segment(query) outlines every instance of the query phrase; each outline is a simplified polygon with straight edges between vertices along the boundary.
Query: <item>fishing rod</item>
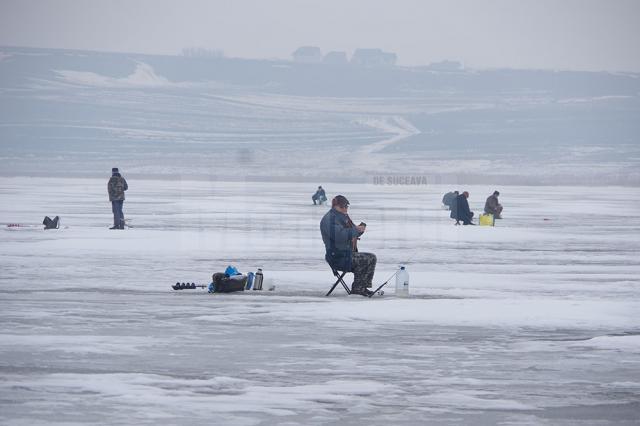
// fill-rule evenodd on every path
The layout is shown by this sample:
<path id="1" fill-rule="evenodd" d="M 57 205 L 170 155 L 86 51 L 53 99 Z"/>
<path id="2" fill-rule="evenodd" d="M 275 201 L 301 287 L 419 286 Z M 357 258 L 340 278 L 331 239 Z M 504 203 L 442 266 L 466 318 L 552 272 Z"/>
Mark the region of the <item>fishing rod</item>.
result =
<path id="1" fill-rule="evenodd" d="M 385 285 L 387 285 L 390 280 L 397 275 L 400 270 L 401 269 L 397 269 L 394 273 L 387 278 L 382 284 L 375 289 L 369 297 L 371 297 L 375 294 L 379 292 Z M 408 263 L 418 254 L 418 249 L 414 249 L 413 253 L 408 259 L 403 262 L 403 264 L 407 264 Z"/>

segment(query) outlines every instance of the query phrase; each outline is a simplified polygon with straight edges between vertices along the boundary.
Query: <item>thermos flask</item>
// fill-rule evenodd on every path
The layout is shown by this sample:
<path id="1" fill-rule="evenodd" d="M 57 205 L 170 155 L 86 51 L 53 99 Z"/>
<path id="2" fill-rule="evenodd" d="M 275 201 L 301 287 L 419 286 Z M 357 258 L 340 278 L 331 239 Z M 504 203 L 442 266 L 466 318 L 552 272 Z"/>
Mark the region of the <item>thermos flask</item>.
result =
<path id="1" fill-rule="evenodd" d="M 256 290 L 262 290 L 263 278 L 262 268 L 258 268 L 253 281 L 253 289 Z"/>

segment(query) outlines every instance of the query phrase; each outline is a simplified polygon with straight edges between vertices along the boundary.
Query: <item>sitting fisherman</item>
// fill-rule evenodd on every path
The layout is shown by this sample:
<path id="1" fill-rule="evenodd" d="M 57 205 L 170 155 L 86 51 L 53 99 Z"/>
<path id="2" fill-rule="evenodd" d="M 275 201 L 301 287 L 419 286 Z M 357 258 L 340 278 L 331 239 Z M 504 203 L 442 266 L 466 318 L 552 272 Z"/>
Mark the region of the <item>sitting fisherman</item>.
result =
<path id="1" fill-rule="evenodd" d="M 320 223 L 320 230 L 326 250 L 325 259 L 334 270 L 346 272 L 353 272 L 354 276 L 351 293 L 369 296 L 373 293 L 366 288 L 371 288 L 377 259 L 375 254 L 358 252 L 357 247 L 357 239 L 365 232 L 366 224 L 362 223 L 356 227 L 347 214 L 350 202 L 341 194 L 332 199 L 332 208 L 325 214 Z"/>
<path id="2" fill-rule="evenodd" d="M 499 191 L 495 191 L 492 195 L 487 198 L 484 209 L 484 213 L 493 214 L 494 219 L 502 219 L 501 214 L 503 210 L 503 206 L 499 203 L 498 196 L 500 195 Z"/>
<path id="3" fill-rule="evenodd" d="M 450 217 L 456 220 L 456 225 L 459 225 L 461 220 L 463 223 L 463 225 L 476 225 L 471 222 L 474 214 L 470 209 L 468 202 L 469 194 L 466 190 L 463 193 L 457 196 L 455 205 L 455 209 L 452 208 Z"/>
<path id="4" fill-rule="evenodd" d="M 454 203 L 459 193 L 458 191 L 453 191 L 446 193 L 443 197 L 442 201 L 443 205 L 447 206 L 449 210 L 452 210 L 452 206 Z"/>
<path id="5" fill-rule="evenodd" d="M 312 197 L 313 204 L 316 205 L 316 201 L 318 205 L 319 205 L 327 201 L 327 198 L 324 189 L 320 185 L 317 190 Z"/>

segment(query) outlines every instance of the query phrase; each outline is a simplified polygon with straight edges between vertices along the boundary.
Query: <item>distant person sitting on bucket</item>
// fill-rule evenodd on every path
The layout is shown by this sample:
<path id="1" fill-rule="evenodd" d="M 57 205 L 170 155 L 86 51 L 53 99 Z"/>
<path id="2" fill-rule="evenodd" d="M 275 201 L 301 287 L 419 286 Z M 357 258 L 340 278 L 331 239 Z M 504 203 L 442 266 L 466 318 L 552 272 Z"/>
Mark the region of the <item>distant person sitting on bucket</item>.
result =
<path id="1" fill-rule="evenodd" d="M 317 190 L 312 197 L 313 205 L 314 203 L 315 206 L 317 201 L 317 204 L 321 204 L 327 201 L 326 195 L 324 189 L 320 185 Z"/>
<path id="2" fill-rule="evenodd" d="M 449 192 L 444 195 L 442 201 L 443 205 L 447 206 L 450 211 L 456 199 L 456 198 L 459 194 L 459 192 L 457 191 L 451 191 L 453 192 Z"/>
<path id="3" fill-rule="evenodd" d="M 456 225 L 459 225 L 461 220 L 463 223 L 463 225 L 474 225 L 471 221 L 473 217 L 474 213 L 470 211 L 469 205 L 467 200 L 469 196 L 469 192 L 465 191 L 456 197 L 455 209 L 452 208 L 450 217 L 456 220 Z"/>
<path id="4" fill-rule="evenodd" d="M 366 225 L 362 224 L 355 226 L 348 215 L 349 202 L 343 195 L 338 195 L 332 201 L 332 208 L 325 214 L 320 223 L 321 234 L 326 250 L 325 259 L 333 269 L 345 272 L 354 272 L 354 278 L 351 293 L 369 296 L 373 293 L 366 288 L 371 288 L 377 260 L 376 256 L 371 253 L 357 252 L 357 240 L 365 231 Z"/>
<path id="5" fill-rule="evenodd" d="M 500 195 L 499 191 L 495 191 L 492 195 L 487 198 L 484 209 L 484 212 L 488 214 L 493 214 L 495 219 L 501 219 L 501 213 L 503 210 L 503 206 L 499 203 L 498 196 Z"/>
<path id="6" fill-rule="evenodd" d="M 125 192 L 128 188 L 128 185 L 126 181 L 119 172 L 118 168 L 112 168 L 112 176 L 108 182 L 108 189 L 109 199 L 112 204 L 112 209 L 114 220 L 114 225 L 109 229 L 124 229 L 125 219 L 124 221 L 123 206 L 125 198 Z"/>

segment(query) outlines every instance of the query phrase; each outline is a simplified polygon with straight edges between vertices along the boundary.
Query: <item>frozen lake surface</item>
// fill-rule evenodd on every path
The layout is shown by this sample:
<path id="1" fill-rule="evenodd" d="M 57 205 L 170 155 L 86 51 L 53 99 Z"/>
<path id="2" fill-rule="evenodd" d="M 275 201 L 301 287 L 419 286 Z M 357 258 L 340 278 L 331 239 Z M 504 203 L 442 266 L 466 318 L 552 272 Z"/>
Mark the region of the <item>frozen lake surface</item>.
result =
<path id="1" fill-rule="evenodd" d="M 4 178 L 0 187 L 0 257 L 0 423 L 10 425 L 67 424 L 301 424 L 511 424 L 638 424 L 640 415 L 640 192 L 637 188 L 501 187 L 505 218 L 494 227 L 455 227 L 439 204 L 443 193 L 454 188 L 434 186 L 325 185 L 329 196 L 343 193 L 351 200 L 351 218 L 369 224 L 359 248 L 378 254 L 375 282 L 382 282 L 403 262 L 411 274 L 411 298 L 395 298 L 392 284 L 382 298 L 367 299 L 337 290 L 330 298 L 322 297 L 334 280 L 326 264 L 317 224 L 327 208 L 311 206 L 312 184 L 130 180 L 124 211 L 134 227 L 124 231 L 109 231 L 111 216 L 104 180 L 74 179 Z M 171 291 L 175 281 L 208 283 L 213 272 L 222 271 L 230 263 L 244 272 L 264 267 L 267 288 L 274 284 L 277 290 L 221 295 L 198 290 Z M 494 187 L 468 185 L 472 210 L 479 211 Z M 38 225 L 44 216 L 61 215 L 62 229 L 44 232 Z"/>

